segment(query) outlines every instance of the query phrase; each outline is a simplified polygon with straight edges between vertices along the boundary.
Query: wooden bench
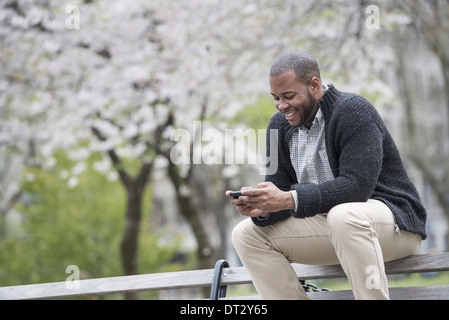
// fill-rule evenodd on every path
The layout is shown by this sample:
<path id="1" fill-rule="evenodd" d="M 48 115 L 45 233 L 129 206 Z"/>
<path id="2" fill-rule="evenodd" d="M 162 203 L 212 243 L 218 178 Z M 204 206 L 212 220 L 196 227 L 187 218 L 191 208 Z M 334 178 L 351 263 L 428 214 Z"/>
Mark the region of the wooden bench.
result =
<path id="1" fill-rule="evenodd" d="M 174 272 L 93 279 L 79 280 L 79 288 L 70 289 L 65 281 L 61 282 L 0 287 L 0 299 L 56 299 L 130 292 L 136 292 L 203 287 L 212 286 L 211 299 L 223 299 L 227 286 L 232 285 L 252 283 L 249 275 L 244 267 L 235 267 L 229 268 L 224 260 L 220 260 L 217 264 L 215 269 L 210 269 Z M 386 263 L 386 273 L 390 275 L 416 273 L 449 271 L 449 252 L 444 253 L 424 254 L 415 255 L 402 259 Z M 390 288 L 390 299 L 395 300 L 411 300 L 415 299 L 424 300 L 449 299 L 449 284 L 444 285 L 413 287 Z M 346 277 L 340 265 L 328 266 L 315 266 L 296 264 L 292 265 L 299 279 L 325 279 Z M 354 299 L 351 289 L 341 291 L 307 292 L 312 299 L 325 300 L 337 300 Z M 256 296 L 251 297 L 238 297 L 229 299 L 260 299 Z"/>

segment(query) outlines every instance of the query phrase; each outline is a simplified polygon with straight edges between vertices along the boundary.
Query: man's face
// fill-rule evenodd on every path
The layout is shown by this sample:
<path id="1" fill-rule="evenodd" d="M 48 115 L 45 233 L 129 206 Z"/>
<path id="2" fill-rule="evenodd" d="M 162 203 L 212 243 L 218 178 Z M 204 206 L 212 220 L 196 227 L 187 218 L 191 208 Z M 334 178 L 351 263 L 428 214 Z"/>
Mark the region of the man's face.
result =
<path id="1" fill-rule="evenodd" d="M 309 128 L 311 127 L 315 116 L 319 106 L 317 100 L 310 91 L 309 86 L 297 80 L 293 69 L 292 69 L 278 76 L 274 76 L 270 77 L 270 81 L 271 93 L 274 99 L 275 107 L 284 114 L 285 117 L 291 126 L 297 127 L 304 125 Z"/>

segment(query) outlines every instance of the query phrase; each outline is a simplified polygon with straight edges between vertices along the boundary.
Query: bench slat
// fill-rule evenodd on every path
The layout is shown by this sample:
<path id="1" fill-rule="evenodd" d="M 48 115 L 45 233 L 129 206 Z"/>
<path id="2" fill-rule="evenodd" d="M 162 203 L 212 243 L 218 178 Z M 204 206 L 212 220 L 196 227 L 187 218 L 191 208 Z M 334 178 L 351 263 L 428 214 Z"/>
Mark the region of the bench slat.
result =
<path id="1" fill-rule="evenodd" d="M 58 282 L 4 287 L 0 287 L 0 299 L 37 299 L 64 298 L 110 294 L 128 292 L 152 291 L 165 289 L 192 288 L 210 286 L 212 282 L 213 269 L 205 269 L 203 270 L 197 270 L 139 275 L 80 280 L 79 283 L 79 289 L 71 289 L 67 288 L 66 282 Z"/>
<path id="2" fill-rule="evenodd" d="M 437 285 L 435 286 L 427 286 L 405 287 L 399 287 L 389 288 L 390 296 L 390 300 L 449 300 L 449 285 Z M 318 300 L 354 300 L 353 294 L 351 290 L 343 290 L 339 291 L 319 292 L 313 292 L 307 294 L 311 299 Z"/>
<path id="3" fill-rule="evenodd" d="M 39 299 L 62 298 L 132 292 L 202 287 L 211 285 L 214 269 L 197 270 L 115 277 L 96 279 L 79 280 L 79 289 L 68 289 L 65 282 L 60 282 L 4 287 L 0 287 L 0 299 Z M 449 253 L 436 253 L 415 255 L 402 259 L 386 263 L 386 274 L 394 274 L 420 272 L 449 271 Z M 292 265 L 299 279 L 325 279 L 346 277 L 340 265 L 328 266 L 316 266 L 296 264 Z M 223 269 L 222 284 L 226 285 L 252 283 L 251 278 L 243 266 Z"/>
<path id="4" fill-rule="evenodd" d="M 386 274 L 404 274 L 411 273 L 432 272 L 449 271 L 449 253 L 435 253 L 433 254 L 422 254 L 410 256 L 405 258 L 385 263 Z M 346 277 L 346 276 L 340 265 L 322 266 L 295 264 L 294 262 L 292 265 L 299 279 L 318 279 L 341 278 Z M 251 283 L 251 279 L 248 273 L 242 266 L 238 268 L 225 268 L 224 271 L 225 276 L 222 279 L 222 283 L 231 285 L 236 284 L 244 284 Z"/>
<path id="5" fill-rule="evenodd" d="M 389 262 L 385 264 L 387 274 L 396 274 L 413 273 L 449 271 L 449 252 L 442 252 L 440 253 L 426 254 L 422 254 L 414 255 L 401 259 Z"/>
<path id="6" fill-rule="evenodd" d="M 427 286 L 405 287 L 399 287 L 389 288 L 390 296 L 390 300 L 449 300 L 449 285 L 437 285 L 435 286 Z M 338 291 L 316 292 L 308 292 L 307 295 L 313 300 L 354 300 L 354 296 L 351 290 L 342 290 Z M 261 296 L 232 297 L 225 298 L 221 300 L 260 300 Z"/>

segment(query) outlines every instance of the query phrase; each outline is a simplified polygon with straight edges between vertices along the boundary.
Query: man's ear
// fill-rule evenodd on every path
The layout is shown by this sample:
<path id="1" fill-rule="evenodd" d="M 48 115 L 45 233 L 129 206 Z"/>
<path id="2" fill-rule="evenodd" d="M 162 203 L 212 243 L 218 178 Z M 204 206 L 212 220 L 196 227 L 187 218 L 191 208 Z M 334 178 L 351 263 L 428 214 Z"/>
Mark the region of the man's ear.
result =
<path id="1" fill-rule="evenodd" d="M 319 78 L 317 77 L 313 77 L 310 82 L 311 89 L 313 93 L 317 93 L 320 89 L 321 85 L 321 82 Z"/>

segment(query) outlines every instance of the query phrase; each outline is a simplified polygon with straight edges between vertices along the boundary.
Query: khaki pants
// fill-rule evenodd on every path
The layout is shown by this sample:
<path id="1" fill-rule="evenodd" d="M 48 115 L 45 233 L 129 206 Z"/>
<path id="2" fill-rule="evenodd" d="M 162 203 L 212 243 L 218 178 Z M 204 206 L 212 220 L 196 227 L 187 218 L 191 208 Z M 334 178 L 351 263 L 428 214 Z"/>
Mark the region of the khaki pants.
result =
<path id="1" fill-rule="evenodd" d="M 244 220 L 234 228 L 232 237 L 234 245 L 241 260 L 251 276 L 256 289 L 263 299 L 308 299 L 290 263 L 292 262 L 304 264 L 319 265 L 341 264 L 347 276 L 356 299 L 388 299 L 388 284 L 384 269 L 384 262 L 401 258 L 416 253 L 422 241 L 421 236 L 404 231 L 395 232 L 395 222 L 391 210 L 381 201 L 369 200 L 365 203 L 348 203 L 339 205 L 331 209 L 327 216 L 322 214 L 303 219 L 289 218 L 270 226 L 258 227 L 249 219 Z"/>

